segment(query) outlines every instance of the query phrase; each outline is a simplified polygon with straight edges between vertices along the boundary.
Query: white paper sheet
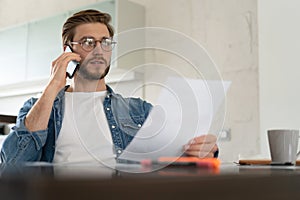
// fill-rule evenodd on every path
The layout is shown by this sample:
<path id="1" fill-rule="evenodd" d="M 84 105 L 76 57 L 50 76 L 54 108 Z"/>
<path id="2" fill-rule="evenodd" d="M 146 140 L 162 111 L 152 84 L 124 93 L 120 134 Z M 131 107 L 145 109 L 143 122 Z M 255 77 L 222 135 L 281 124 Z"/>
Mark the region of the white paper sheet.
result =
<path id="1" fill-rule="evenodd" d="M 135 137 L 119 157 L 121 159 L 140 161 L 144 159 L 156 159 L 163 156 L 181 156 L 183 152 L 183 146 L 189 142 L 192 138 L 208 133 L 212 120 L 218 108 L 224 100 L 226 92 L 230 84 L 229 82 L 197 80 L 193 79 L 169 78 L 164 85 L 155 106 L 153 108 L 144 124 Z"/>

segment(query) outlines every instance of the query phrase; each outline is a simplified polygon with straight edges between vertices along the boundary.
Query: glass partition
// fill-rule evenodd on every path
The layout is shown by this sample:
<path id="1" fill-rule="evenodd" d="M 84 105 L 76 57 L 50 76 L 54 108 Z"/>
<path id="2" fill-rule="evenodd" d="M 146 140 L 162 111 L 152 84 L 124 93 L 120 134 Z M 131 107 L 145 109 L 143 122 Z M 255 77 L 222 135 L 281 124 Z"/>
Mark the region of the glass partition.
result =
<path id="1" fill-rule="evenodd" d="M 0 31 L 0 73 L 0 84 L 3 85 L 25 80 L 26 71 L 27 49 L 27 30 L 28 24 L 22 25 L 17 27 L 6 30 Z"/>

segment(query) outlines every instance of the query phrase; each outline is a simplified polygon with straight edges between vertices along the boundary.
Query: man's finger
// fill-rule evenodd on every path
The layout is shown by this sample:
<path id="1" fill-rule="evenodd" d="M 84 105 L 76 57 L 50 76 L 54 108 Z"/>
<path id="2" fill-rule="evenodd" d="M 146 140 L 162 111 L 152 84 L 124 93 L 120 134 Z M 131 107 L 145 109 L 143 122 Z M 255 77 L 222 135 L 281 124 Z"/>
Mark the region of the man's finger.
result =
<path id="1" fill-rule="evenodd" d="M 215 143 L 217 141 L 217 137 L 216 136 L 211 134 L 206 134 L 208 135 L 204 135 L 193 138 L 190 142 L 190 144 L 194 144 L 207 143 Z"/>
<path id="2" fill-rule="evenodd" d="M 217 145 L 214 143 L 210 144 L 199 144 L 185 145 L 184 148 L 185 151 L 199 151 L 212 152 L 216 152 L 218 149 Z"/>

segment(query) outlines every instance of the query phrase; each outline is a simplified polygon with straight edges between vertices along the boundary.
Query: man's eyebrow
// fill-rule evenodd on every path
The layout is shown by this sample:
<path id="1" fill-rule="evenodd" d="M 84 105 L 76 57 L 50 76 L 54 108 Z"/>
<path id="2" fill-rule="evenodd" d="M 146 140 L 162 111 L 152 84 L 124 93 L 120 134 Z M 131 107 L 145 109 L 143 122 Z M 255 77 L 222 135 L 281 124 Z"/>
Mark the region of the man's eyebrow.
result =
<path id="1" fill-rule="evenodd" d="M 88 38 L 96 39 L 92 36 L 83 36 L 78 40 L 82 40 Z"/>
<path id="2" fill-rule="evenodd" d="M 83 36 L 78 40 L 80 41 L 84 39 L 90 38 L 95 40 L 96 38 L 92 36 Z M 108 36 L 104 36 L 100 39 L 102 40 L 105 39 L 109 39 L 112 37 Z"/>

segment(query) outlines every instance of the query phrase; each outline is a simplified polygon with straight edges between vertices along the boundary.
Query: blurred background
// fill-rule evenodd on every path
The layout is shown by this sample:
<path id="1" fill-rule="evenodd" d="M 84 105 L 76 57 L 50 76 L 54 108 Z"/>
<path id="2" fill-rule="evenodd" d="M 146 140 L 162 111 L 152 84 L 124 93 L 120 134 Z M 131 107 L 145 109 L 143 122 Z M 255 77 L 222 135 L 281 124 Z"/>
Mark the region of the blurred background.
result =
<path id="1" fill-rule="evenodd" d="M 34 0 L 20 1 L 0 0 L 0 115 L 8 115 L 15 116 L 25 100 L 40 93 L 48 80 L 51 62 L 62 53 L 61 36 L 61 27 L 66 18 L 76 11 L 86 8 L 94 8 L 112 14 L 113 24 L 117 33 L 139 27 L 158 27 L 167 28 L 182 33 L 204 47 L 216 65 L 221 77 L 227 81 L 231 81 L 231 86 L 228 91 L 225 103 L 226 109 L 226 116 L 222 136 L 219 141 L 220 151 L 220 158 L 224 161 L 235 161 L 239 158 L 261 157 L 268 158 L 269 156 L 266 130 L 272 128 L 299 128 L 300 94 L 300 87 L 298 83 L 300 42 L 298 38 L 300 34 L 299 22 L 300 18 L 300 1 L 294 0 L 144 0 L 111 0 L 107 1 L 93 0 L 46 0 L 42 1 Z M 124 79 L 124 72 L 139 63 L 158 63 L 181 71 L 188 76 L 193 77 L 194 72 L 183 67 L 188 64 L 175 56 L 155 49 L 143 53 L 139 52 L 132 53 L 129 58 L 121 59 L 114 63 L 108 82 L 114 87 L 121 81 L 123 86 L 120 92 L 124 94 L 133 92 L 125 90 L 135 85 L 143 85 L 144 80 L 152 80 L 164 74 L 155 70 L 147 70 L 140 73 L 128 73 Z M 154 88 L 142 87 L 133 94 L 151 101 L 158 95 Z M 7 134 L 11 123 L 3 122 L 0 126 L 1 134 Z M 115 57 L 118 53 L 118 48 L 116 48 Z"/>

